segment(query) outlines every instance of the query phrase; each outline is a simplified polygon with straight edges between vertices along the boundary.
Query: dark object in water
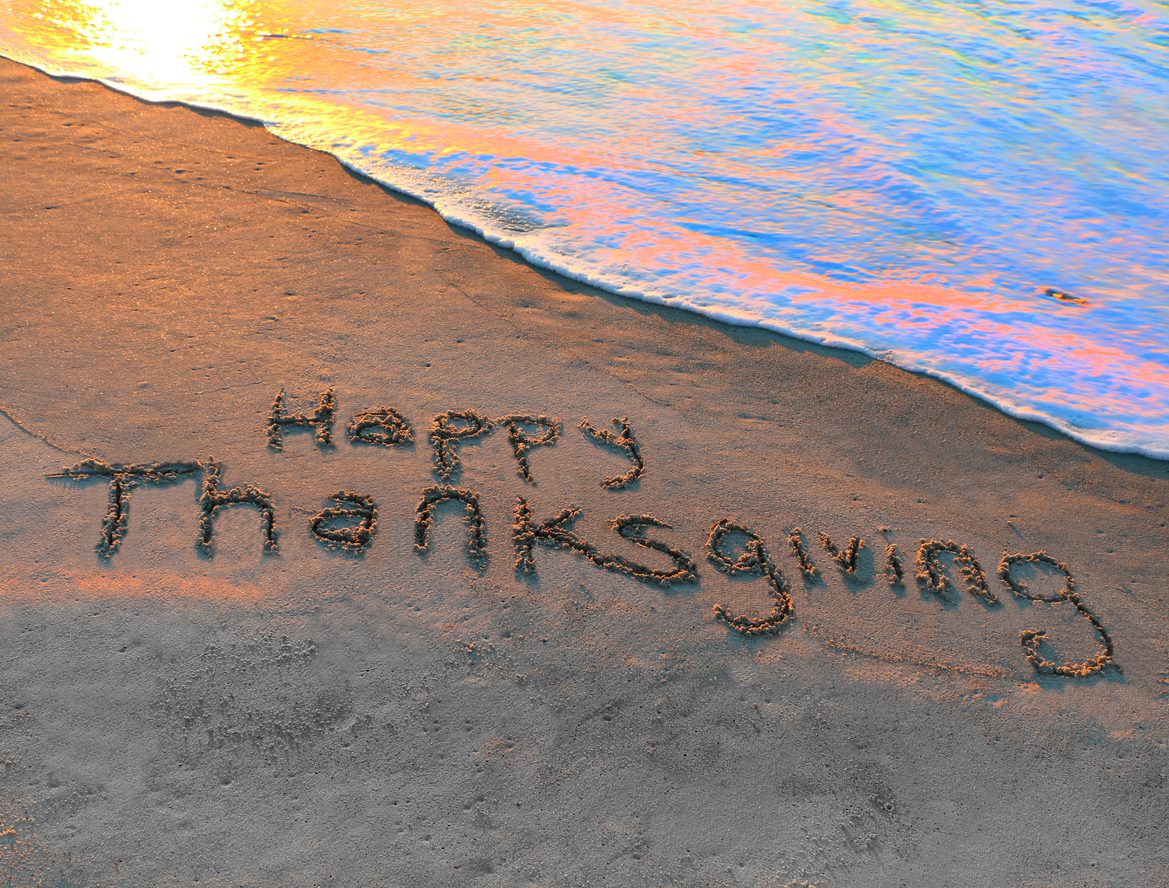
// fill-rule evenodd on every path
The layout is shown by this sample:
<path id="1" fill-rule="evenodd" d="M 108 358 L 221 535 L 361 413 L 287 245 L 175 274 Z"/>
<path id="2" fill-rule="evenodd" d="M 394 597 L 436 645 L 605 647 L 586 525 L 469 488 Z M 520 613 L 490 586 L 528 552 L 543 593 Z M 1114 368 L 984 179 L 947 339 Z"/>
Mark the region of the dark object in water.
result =
<path id="1" fill-rule="evenodd" d="M 1088 300 L 1084 298 L 1073 295 L 1056 288 L 1049 287 L 1043 290 L 1043 295 L 1060 301 L 1079 305 L 1083 305 L 1087 304 Z"/>

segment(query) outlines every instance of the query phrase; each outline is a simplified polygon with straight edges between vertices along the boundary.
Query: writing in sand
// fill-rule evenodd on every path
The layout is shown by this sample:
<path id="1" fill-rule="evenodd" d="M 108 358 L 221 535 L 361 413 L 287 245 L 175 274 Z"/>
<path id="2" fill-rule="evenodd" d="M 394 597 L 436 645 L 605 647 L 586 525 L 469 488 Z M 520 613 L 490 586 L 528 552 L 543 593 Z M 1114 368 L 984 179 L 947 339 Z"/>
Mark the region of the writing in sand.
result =
<path id="1" fill-rule="evenodd" d="M 534 484 L 529 456 L 533 449 L 554 446 L 564 433 L 561 419 L 546 414 L 514 414 L 492 417 L 470 409 L 443 412 L 434 417 L 428 434 L 436 481 L 423 488 L 414 515 L 414 546 L 419 555 L 428 552 L 438 511 L 446 506 L 462 510 L 467 527 L 466 551 L 471 564 L 482 569 L 487 558 L 486 523 L 477 490 L 456 483 L 461 473 L 460 444 L 498 432 L 507 435 L 521 480 Z M 103 478 L 108 484 L 108 505 L 96 550 L 102 559 L 111 559 L 124 542 L 133 490 L 191 480 L 199 481 L 197 549 L 213 558 L 216 520 L 225 509 L 240 506 L 258 510 L 265 552 L 277 552 L 279 545 L 275 500 L 269 491 L 253 483 L 224 486 L 222 464 L 214 458 L 140 464 L 118 464 L 90 458 L 49 476 L 81 482 Z M 548 519 L 536 518 L 526 497 L 516 498 L 511 537 L 516 572 L 522 575 L 535 574 L 537 548 L 569 551 L 600 569 L 664 587 L 698 582 L 699 564 L 689 553 L 652 537 L 653 529 L 670 529 L 670 523 L 651 514 L 620 514 L 609 523 L 613 532 L 626 541 L 664 556 L 667 566 L 651 567 L 605 551 L 573 530 L 582 510 L 570 505 Z M 1003 591 L 1030 602 L 1070 606 L 1090 625 L 1098 644 L 1095 656 L 1075 662 L 1054 660 L 1045 630 L 1028 628 L 1021 633 L 1022 650 L 1036 672 L 1079 679 L 1116 666 L 1110 633 L 1084 601 L 1068 565 L 1046 552 L 1002 552 L 996 572 Z M 749 636 L 779 635 L 796 615 L 791 588 L 776 558 L 774 545 L 749 525 L 732 517 L 714 519 L 704 542 L 705 558 L 715 570 L 731 576 L 758 577 L 766 591 L 770 610 L 761 614 L 742 613 L 722 603 L 713 606 L 713 616 L 738 633 Z M 916 548 L 914 578 L 924 591 L 945 600 L 965 592 L 992 609 L 1002 605 L 973 550 L 950 539 L 922 539 Z M 378 506 L 372 495 L 342 489 L 308 519 L 308 531 L 325 547 L 360 557 L 372 543 L 378 528 Z M 275 398 L 267 423 L 267 447 L 282 451 L 287 431 L 312 431 L 319 447 L 333 448 L 337 408 L 334 390 L 326 389 L 311 410 L 290 410 L 283 389 Z M 617 492 L 634 486 L 647 470 L 641 446 L 629 418 L 613 419 L 610 429 L 585 420 L 577 427 L 588 440 L 623 454 L 630 466 L 624 473 L 600 480 L 603 487 Z M 413 425 L 393 406 L 360 411 L 351 417 L 344 432 L 351 446 L 410 447 L 416 441 Z M 850 579 L 857 575 L 858 555 L 870 542 L 856 535 L 841 544 L 824 532 L 816 534 L 822 552 Z M 805 581 L 814 582 L 819 573 L 807 535 L 795 526 L 784 541 Z M 902 553 L 882 527 L 884 578 L 893 589 L 906 586 L 906 567 Z M 1057 591 L 1033 592 L 1023 575 L 1022 566 L 1057 578 Z"/>

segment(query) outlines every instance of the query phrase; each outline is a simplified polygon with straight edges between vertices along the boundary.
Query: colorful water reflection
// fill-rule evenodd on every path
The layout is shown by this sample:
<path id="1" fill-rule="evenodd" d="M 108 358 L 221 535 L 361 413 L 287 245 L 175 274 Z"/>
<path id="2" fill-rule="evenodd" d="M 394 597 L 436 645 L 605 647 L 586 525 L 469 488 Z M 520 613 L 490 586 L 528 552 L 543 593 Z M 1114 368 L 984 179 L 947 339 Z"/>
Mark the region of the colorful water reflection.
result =
<path id="1" fill-rule="evenodd" d="M 633 3 L 604 0 L 364 4 L 357 2 L 31 2 L 14 0 L 0 16 L 0 53 L 48 70 L 102 79 L 146 97 L 184 100 L 262 119 L 285 138 L 321 148 L 539 263 L 623 294 L 858 349 L 949 380 L 1014 414 L 1043 420 L 1095 445 L 1169 457 L 1169 152 L 1169 12 L 1163 3 L 1083 0 L 1055 5 L 1032 2 Z"/>

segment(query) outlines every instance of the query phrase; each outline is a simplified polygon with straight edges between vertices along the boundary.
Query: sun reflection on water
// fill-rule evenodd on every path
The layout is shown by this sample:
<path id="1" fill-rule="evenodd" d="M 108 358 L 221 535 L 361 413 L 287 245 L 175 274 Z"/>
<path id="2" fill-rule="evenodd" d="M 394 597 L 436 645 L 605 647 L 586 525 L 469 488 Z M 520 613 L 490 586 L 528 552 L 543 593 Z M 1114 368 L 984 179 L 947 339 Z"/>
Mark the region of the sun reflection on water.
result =
<path id="1" fill-rule="evenodd" d="M 255 39 L 252 0 L 187 0 L 177 3 L 160 3 L 155 0 L 110 0 L 95 2 L 51 0 L 33 14 L 43 26 L 36 32 L 44 49 L 58 56 L 81 55 L 131 76 L 170 86 L 226 75 L 246 59 L 250 50 L 248 42 Z"/>

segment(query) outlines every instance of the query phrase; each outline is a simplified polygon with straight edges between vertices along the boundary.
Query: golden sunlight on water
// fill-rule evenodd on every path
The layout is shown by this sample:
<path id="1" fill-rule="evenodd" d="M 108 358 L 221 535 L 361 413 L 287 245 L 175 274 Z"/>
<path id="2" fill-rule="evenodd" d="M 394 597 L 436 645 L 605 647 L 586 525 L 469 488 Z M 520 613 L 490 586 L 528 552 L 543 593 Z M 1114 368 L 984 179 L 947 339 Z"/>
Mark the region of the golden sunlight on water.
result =
<path id="1" fill-rule="evenodd" d="M 227 2 L 223 0 L 189 0 L 175 4 L 160 4 L 151 0 L 110 0 L 100 3 L 73 0 L 15 6 L 41 7 L 41 12 L 35 14 L 46 27 L 38 34 L 54 56 L 69 55 L 73 49 L 84 47 L 84 53 L 114 70 L 160 83 L 179 84 L 222 75 L 248 55 L 244 45 L 251 35 L 250 2 Z"/>

